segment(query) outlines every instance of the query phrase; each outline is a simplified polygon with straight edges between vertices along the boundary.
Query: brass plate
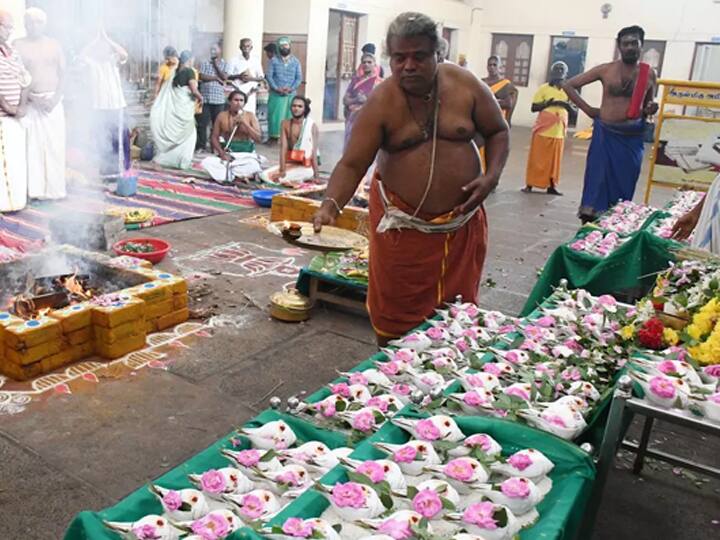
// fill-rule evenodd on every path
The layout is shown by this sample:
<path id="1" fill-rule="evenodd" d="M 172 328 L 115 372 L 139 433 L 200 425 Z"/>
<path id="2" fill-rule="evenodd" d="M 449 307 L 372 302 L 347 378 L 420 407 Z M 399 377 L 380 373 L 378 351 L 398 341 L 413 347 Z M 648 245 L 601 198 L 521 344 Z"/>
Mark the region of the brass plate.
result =
<path id="1" fill-rule="evenodd" d="M 314 232 L 312 223 L 306 222 L 289 222 L 280 221 L 269 223 L 268 229 L 271 233 L 282 237 L 282 230 L 290 223 L 295 223 L 301 226 L 302 235 L 297 239 L 292 242 L 312 249 L 329 250 L 337 251 L 358 248 L 363 248 L 368 245 L 368 240 L 363 236 L 348 230 L 330 226 L 324 226 L 321 232 L 317 234 Z"/>

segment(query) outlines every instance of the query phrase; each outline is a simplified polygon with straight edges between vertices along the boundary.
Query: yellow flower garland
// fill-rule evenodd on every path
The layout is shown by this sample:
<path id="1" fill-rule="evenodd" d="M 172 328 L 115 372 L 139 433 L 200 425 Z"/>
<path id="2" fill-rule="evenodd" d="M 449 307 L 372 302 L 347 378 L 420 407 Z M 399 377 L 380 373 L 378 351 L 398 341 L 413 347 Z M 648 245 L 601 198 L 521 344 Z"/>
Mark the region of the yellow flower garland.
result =
<path id="1" fill-rule="evenodd" d="M 685 332 L 694 340 L 699 341 L 705 336 L 710 334 L 705 341 L 695 346 L 688 347 L 688 351 L 695 360 L 702 364 L 707 364 L 716 363 L 720 357 L 720 302 L 714 297 L 694 315 L 691 324 L 686 327 Z"/>

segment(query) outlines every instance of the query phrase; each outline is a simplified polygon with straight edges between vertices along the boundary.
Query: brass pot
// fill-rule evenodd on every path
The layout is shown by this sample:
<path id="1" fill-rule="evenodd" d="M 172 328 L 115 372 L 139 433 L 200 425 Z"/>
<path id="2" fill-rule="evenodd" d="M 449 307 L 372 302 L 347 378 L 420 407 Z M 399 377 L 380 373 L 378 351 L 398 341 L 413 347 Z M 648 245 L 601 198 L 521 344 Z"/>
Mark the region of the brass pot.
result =
<path id="1" fill-rule="evenodd" d="M 301 322 L 309 319 L 312 306 L 310 299 L 300 293 L 295 289 L 288 289 L 290 290 L 275 292 L 270 297 L 270 315 L 275 319 L 287 322 Z"/>

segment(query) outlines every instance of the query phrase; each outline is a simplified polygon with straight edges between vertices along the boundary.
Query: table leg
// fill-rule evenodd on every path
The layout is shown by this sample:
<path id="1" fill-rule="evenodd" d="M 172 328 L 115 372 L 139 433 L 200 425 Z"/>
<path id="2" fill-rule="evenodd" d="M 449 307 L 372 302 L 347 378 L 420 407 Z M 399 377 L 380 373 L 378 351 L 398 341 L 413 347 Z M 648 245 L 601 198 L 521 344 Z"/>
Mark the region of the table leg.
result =
<path id="1" fill-rule="evenodd" d="M 644 464 L 644 460 L 650 436 L 654 421 L 654 417 L 647 416 L 643 428 L 640 441 L 633 466 L 633 473 L 637 475 L 641 472 Z"/>

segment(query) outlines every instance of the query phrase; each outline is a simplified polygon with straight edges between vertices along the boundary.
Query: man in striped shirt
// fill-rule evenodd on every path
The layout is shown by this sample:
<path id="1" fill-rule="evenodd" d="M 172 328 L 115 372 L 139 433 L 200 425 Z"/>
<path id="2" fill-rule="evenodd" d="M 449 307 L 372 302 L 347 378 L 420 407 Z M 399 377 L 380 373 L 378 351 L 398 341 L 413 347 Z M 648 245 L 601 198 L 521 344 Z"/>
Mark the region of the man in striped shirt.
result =
<path id="1" fill-rule="evenodd" d="M 31 77 L 25 69 L 18 53 L 9 46 L 9 39 L 14 27 L 12 17 L 8 12 L 0 10 L 0 212 L 16 211 L 25 207 L 27 199 L 27 176 L 26 131 L 20 122 L 26 111 L 27 96 Z"/>

